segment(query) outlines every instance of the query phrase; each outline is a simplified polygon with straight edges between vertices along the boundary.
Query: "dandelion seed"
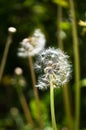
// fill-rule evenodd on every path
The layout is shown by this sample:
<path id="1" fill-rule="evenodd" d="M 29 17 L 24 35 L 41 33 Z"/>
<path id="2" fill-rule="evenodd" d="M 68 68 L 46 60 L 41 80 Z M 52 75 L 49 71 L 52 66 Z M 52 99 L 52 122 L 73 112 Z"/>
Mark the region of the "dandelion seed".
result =
<path id="1" fill-rule="evenodd" d="M 44 34 L 42 33 L 40 29 L 36 29 L 33 34 L 32 37 L 26 38 L 21 41 L 23 42 L 20 42 L 21 47 L 18 49 L 18 56 L 23 57 L 33 56 L 38 54 L 39 52 L 43 50 L 45 45 L 45 40 L 46 42 Z"/>
<path id="2" fill-rule="evenodd" d="M 38 78 L 38 85 L 35 86 L 38 87 L 42 89 L 44 88 L 48 88 L 50 85 L 49 76 L 52 75 L 53 77 L 53 84 L 55 88 L 58 87 L 62 86 L 64 84 L 69 81 L 71 72 L 71 64 L 69 62 L 69 56 L 65 54 L 59 49 L 49 48 L 45 50 L 39 55 L 35 65 L 35 68 L 37 71 L 42 73 L 43 71 L 43 75 Z"/>

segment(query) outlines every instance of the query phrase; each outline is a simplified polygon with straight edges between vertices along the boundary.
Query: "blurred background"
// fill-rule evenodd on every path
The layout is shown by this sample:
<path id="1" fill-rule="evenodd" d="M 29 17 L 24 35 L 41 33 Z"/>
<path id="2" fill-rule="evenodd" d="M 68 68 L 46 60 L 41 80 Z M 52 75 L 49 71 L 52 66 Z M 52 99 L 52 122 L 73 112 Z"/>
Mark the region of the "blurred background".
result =
<path id="1" fill-rule="evenodd" d="M 50 46 L 59 47 L 58 43 L 59 27 L 59 13 L 58 9 L 60 5 L 62 9 L 61 28 L 62 33 L 61 34 L 61 38 L 63 41 L 64 50 L 70 57 L 70 61 L 71 61 L 73 65 L 72 72 L 72 76 L 69 84 L 70 94 L 71 98 L 72 116 L 74 116 L 74 104 L 75 106 L 74 99 L 74 55 L 73 51 L 72 34 L 71 16 L 69 4 L 64 0 L 59 1 L 59 0 L 24 0 L 0 0 L 0 64 L 2 63 L 1 62 L 4 50 L 9 33 L 8 32 L 8 28 L 11 27 L 15 27 L 17 30 L 15 34 L 13 34 L 13 39 L 8 52 L 6 63 L 1 83 L 0 84 L 0 130 L 28 130 L 27 122 L 25 118 L 23 110 L 17 94 L 16 89 L 12 83 L 12 80 L 15 78 L 14 73 L 14 69 L 17 67 L 21 67 L 23 71 L 23 76 L 25 84 L 24 85 L 23 89 L 23 93 L 25 96 L 27 103 L 30 108 L 31 113 L 32 117 L 35 122 L 35 123 L 38 128 L 37 115 L 33 90 L 31 77 L 30 73 L 30 69 L 28 65 L 28 60 L 24 58 L 24 59 L 17 56 L 17 55 L 19 44 L 23 39 L 31 35 L 36 28 L 40 28 L 44 34 L 46 39 L 46 48 Z M 75 9 L 76 21 L 78 36 L 79 44 L 78 42 L 79 50 L 80 63 L 81 75 L 80 74 L 81 81 L 80 79 L 81 87 L 81 102 L 80 109 L 81 107 L 80 122 L 80 128 L 86 130 L 86 2 L 85 0 L 81 1 L 80 0 L 76 0 L 75 2 L 74 0 Z M 46 130 L 48 130 L 48 125 L 51 129 L 50 105 L 49 100 L 49 90 L 45 90 L 45 91 L 38 90 L 39 92 L 40 102 L 42 114 L 43 124 L 45 126 Z M 64 127 L 65 125 L 65 116 L 62 89 L 58 89 L 58 91 L 55 90 L 55 101 L 56 121 L 57 121 L 60 128 Z M 33 57 L 33 61 L 35 62 L 36 58 L 37 57 Z M 82 23 L 79 23 L 81 19 Z"/>

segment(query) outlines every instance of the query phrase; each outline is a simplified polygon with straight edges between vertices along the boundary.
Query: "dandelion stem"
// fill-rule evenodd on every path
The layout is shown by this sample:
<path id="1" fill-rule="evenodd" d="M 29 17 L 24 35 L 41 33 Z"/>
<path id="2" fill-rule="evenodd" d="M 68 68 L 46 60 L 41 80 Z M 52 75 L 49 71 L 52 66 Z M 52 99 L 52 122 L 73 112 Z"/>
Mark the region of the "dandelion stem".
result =
<path id="1" fill-rule="evenodd" d="M 65 86 L 64 84 L 63 91 L 64 101 L 65 109 L 67 120 L 67 124 L 69 128 L 69 130 L 72 130 L 73 126 L 73 121 L 71 113 L 70 100 L 69 102 L 70 99 L 68 87 L 68 84 L 66 84 Z M 61 36 L 61 29 L 62 15 L 62 8 L 59 4 L 58 6 L 58 45 L 61 50 L 64 50 L 63 42 Z"/>
<path id="2" fill-rule="evenodd" d="M 12 41 L 12 34 L 10 33 L 7 39 L 6 45 L 4 51 L 1 63 L 0 72 L 0 82 L 1 82 L 4 70 L 5 66 L 8 53 L 10 45 Z"/>
<path id="3" fill-rule="evenodd" d="M 31 74 L 32 77 L 33 89 L 36 102 L 37 109 L 38 115 L 38 121 L 40 126 L 40 130 L 44 130 L 42 120 L 41 115 L 40 102 L 38 92 L 37 87 L 35 87 L 36 83 L 36 79 L 34 70 L 33 65 L 32 57 L 29 57 L 29 62 Z"/>
<path id="4" fill-rule="evenodd" d="M 59 4 L 58 7 L 58 22 L 57 20 L 58 24 L 58 44 L 59 48 L 63 50 L 63 45 L 61 35 L 61 28 L 62 16 L 62 8 Z"/>
<path id="5" fill-rule="evenodd" d="M 25 116 L 29 125 L 30 123 L 33 130 L 34 128 L 34 123 L 30 113 L 30 111 L 25 98 L 23 92 L 18 92 L 19 99 L 23 109 Z"/>
<path id="6" fill-rule="evenodd" d="M 70 102 L 70 97 L 69 99 L 70 95 L 69 97 L 68 85 L 66 83 L 63 87 L 63 94 L 64 98 L 65 108 L 67 119 L 68 125 L 67 123 L 69 130 L 73 130 L 73 121 L 71 113 Z"/>
<path id="7" fill-rule="evenodd" d="M 54 92 L 53 79 L 51 74 L 50 77 L 50 97 L 51 109 L 51 114 L 52 124 L 53 130 L 57 130 L 56 121 L 55 117 L 54 104 Z"/>
<path id="8" fill-rule="evenodd" d="M 69 0 L 70 4 L 71 13 L 72 17 L 72 27 L 73 41 L 74 56 L 75 68 L 75 82 L 76 86 L 75 95 L 75 130 L 79 130 L 80 118 L 80 86 L 79 82 L 80 78 L 80 66 L 79 55 L 78 40 L 77 34 L 76 23 L 75 15 L 74 8 L 74 4 L 73 0 Z"/>

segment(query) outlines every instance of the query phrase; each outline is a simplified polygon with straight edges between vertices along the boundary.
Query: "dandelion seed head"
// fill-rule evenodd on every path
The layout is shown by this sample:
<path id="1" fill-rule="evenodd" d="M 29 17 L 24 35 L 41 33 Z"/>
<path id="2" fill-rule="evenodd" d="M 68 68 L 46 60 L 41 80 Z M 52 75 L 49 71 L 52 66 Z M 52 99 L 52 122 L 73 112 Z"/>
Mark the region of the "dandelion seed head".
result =
<path id="1" fill-rule="evenodd" d="M 20 48 L 18 50 L 18 56 L 23 57 L 33 56 L 36 55 L 43 50 L 45 46 L 45 42 L 46 42 L 44 34 L 42 33 L 40 29 L 36 29 L 31 37 L 23 39 L 21 43 L 20 41 Z"/>
<path id="2" fill-rule="evenodd" d="M 49 79 L 50 81 L 49 76 L 52 75 L 53 75 L 53 81 L 54 81 L 53 83 L 54 87 L 58 87 L 63 85 L 69 81 L 71 72 L 71 64 L 69 62 L 69 56 L 67 55 L 59 49 L 51 48 L 49 48 L 45 50 L 39 55 L 35 65 L 35 70 L 36 68 L 37 72 L 41 72 L 39 73 L 43 72 L 43 77 L 42 75 L 39 79 L 38 77 L 38 87 L 41 88 L 45 88 L 49 87 Z M 40 86 L 42 87 L 39 87 Z"/>

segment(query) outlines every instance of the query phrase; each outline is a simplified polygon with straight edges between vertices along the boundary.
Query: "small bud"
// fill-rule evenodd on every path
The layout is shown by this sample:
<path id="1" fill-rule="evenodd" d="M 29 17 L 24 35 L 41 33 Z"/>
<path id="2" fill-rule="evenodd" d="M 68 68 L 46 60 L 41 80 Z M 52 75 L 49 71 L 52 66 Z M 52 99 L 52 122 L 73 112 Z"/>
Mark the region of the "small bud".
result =
<path id="1" fill-rule="evenodd" d="M 9 27 L 8 30 L 8 32 L 13 33 L 17 32 L 16 31 L 16 28 L 12 27 Z"/>
<path id="2" fill-rule="evenodd" d="M 15 68 L 14 72 L 16 75 L 20 75 L 24 72 L 23 71 L 20 67 L 16 67 L 18 68 Z"/>
<path id="3" fill-rule="evenodd" d="M 11 108 L 10 111 L 11 115 L 15 116 L 18 115 L 19 112 L 18 109 L 15 107 Z"/>

